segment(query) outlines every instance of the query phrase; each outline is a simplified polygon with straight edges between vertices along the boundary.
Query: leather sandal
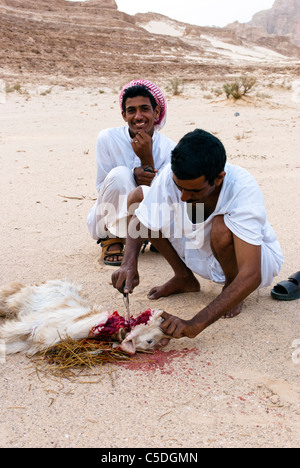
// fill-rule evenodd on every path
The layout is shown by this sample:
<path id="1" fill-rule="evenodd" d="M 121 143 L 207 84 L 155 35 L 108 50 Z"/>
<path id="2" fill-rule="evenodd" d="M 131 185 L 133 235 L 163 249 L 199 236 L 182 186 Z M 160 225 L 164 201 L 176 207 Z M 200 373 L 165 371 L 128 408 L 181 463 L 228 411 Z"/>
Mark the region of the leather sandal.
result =
<path id="1" fill-rule="evenodd" d="M 100 242 L 99 242 L 102 248 L 102 254 L 101 258 L 104 262 L 105 265 L 114 266 L 121 266 L 122 262 L 121 260 L 111 261 L 107 260 L 107 258 L 117 256 L 117 257 L 122 256 L 123 258 L 124 252 L 124 242 L 122 239 L 118 238 L 110 238 L 103 240 L 102 238 Z M 123 245 L 121 250 L 117 249 L 108 251 L 108 248 L 112 245 L 117 245 L 115 244 L 119 244 Z"/>

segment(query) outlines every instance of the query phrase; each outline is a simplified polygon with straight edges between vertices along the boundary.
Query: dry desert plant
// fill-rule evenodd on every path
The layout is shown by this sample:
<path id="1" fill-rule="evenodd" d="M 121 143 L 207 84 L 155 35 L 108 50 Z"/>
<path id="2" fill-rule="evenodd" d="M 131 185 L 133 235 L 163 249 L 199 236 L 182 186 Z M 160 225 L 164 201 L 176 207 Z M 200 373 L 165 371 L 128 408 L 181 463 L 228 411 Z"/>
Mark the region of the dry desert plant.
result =
<path id="1" fill-rule="evenodd" d="M 232 97 L 237 100 L 240 99 L 251 91 L 256 82 L 256 78 L 253 76 L 249 76 L 245 75 L 238 78 L 233 82 L 224 84 L 223 89 L 228 99 Z"/>
<path id="2" fill-rule="evenodd" d="M 173 96 L 177 96 L 182 94 L 184 90 L 184 82 L 178 78 L 176 77 L 171 80 L 169 80 L 168 85 L 166 88 L 168 92 L 171 92 Z"/>
<path id="3" fill-rule="evenodd" d="M 23 95 L 27 95 L 29 94 L 27 90 L 22 88 L 20 83 L 17 83 L 13 85 L 6 83 L 5 86 L 5 91 L 8 95 L 8 93 L 12 93 L 16 92 Z"/>

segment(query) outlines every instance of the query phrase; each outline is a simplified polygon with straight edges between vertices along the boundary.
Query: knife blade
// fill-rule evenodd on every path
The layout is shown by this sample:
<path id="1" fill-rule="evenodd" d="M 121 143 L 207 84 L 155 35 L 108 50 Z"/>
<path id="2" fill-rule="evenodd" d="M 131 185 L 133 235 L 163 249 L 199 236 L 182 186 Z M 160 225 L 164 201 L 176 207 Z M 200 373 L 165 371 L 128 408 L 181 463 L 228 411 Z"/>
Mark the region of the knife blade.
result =
<path id="1" fill-rule="evenodd" d="M 129 294 L 127 293 L 123 293 L 123 300 L 126 310 L 127 319 L 128 321 L 129 331 L 131 331 L 131 323 L 130 319 L 131 319 L 130 311 Z"/>

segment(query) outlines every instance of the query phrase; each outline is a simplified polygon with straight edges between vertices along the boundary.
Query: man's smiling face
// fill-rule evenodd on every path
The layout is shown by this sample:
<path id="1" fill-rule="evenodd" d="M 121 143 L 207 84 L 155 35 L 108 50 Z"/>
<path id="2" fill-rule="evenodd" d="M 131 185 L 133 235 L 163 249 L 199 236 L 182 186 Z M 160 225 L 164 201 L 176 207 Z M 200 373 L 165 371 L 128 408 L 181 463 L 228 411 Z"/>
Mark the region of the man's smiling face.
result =
<path id="1" fill-rule="evenodd" d="M 129 127 L 130 134 L 132 138 L 140 131 L 144 130 L 143 131 L 153 137 L 155 120 L 159 117 L 160 109 L 158 105 L 154 111 L 150 100 L 148 97 L 138 96 L 133 98 L 127 98 L 126 103 L 126 112 L 122 112 L 123 119 L 128 123 Z"/>

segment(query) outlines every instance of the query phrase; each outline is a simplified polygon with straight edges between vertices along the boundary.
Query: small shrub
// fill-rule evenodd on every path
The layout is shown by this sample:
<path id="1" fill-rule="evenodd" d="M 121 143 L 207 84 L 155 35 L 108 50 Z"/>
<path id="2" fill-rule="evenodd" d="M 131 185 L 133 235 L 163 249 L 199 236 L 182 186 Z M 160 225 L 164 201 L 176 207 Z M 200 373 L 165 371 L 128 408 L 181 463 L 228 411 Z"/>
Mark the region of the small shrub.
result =
<path id="1" fill-rule="evenodd" d="M 236 100 L 240 99 L 251 91 L 256 82 L 256 78 L 252 76 L 242 76 L 238 78 L 233 82 L 224 84 L 223 89 L 226 95 L 226 96 L 228 100 L 231 96 Z"/>
<path id="2" fill-rule="evenodd" d="M 16 87 L 19 87 L 19 85 L 14 85 L 14 86 L 7 84 L 6 83 L 5 89 L 6 93 L 14 93 L 12 92 L 16 91 Z"/>
<path id="3" fill-rule="evenodd" d="M 245 132 L 244 131 L 241 135 L 239 134 L 236 135 L 235 138 L 237 141 L 240 141 L 247 138 L 247 136 L 245 136 Z"/>
<path id="4" fill-rule="evenodd" d="M 6 84 L 5 87 L 5 92 L 8 93 L 12 93 L 16 92 L 22 95 L 27 95 L 29 94 L 27 90 L 22 88 L 20 84 L 18 83 L 17 83 L 13 85 Z"/>
<path id="5" fill-rule="evenodd" d="M 245 75 L 240 77 L 241 86 L 243 89 L 243 95 L 245 95 L 251 91 L 257 80 L 256 79 L 254 76 L 249 76 Z"/>
<path id="6" fill-rule="evenodd" d="M 240 85 L 238 81 L 235 82 L 230 84 L 230 83 L 225 84 L 223 87 L 225 93 L 228 100 L 231 96 L 236 100 L 241 98 L 242 97 L 242 93 L 240 89 Z"/>
<path id="7" fill-rule="evenodd" d="M 46 96 L 47 94 L 51 94 L 52 90 L 52 88 L 46 88 L 43 90 L 41 90 L 40 95 L 42 96 Z"/>
<path id="8" fill-rule="evenodd" d="M 176 77 L 169 81 L 169 85 L 166 87 L 167 91 L 172 93 L 172 95 L 177 96 L 182 94 L 184 90 L 184 85 L 183 81 Z"/>
<path id="9" fill-rule="evenodd" d="M 211 92 L 215 94 L 217 97 L 221 96 L 223 92 L 222 89 L 218 88 L 214 88 L 210 90 L 212 91 Z"/>

